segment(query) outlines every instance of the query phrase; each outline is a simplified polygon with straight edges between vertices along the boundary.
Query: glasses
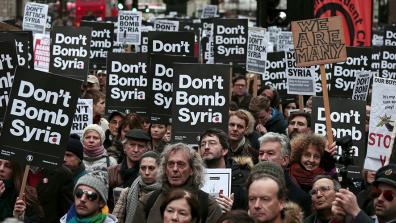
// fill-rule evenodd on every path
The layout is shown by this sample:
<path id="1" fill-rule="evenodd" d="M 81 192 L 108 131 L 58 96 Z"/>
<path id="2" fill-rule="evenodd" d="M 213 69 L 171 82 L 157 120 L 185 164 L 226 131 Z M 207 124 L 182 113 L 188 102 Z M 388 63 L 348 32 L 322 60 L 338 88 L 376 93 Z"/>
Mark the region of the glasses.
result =
<path id="1" fill-rule="evenodd" d="M 390 190 L 382 190 L 377 187 L 373 187 L 371 192 L 371 196 L 373 199 L 378 198 L 382 193 L 382 195 L 386 201 L 390 202 L 394 199 L 393 192 Z"/>
<path id="2" fill-rule="evenodd" d="M 98 199 L 98 194 L 92 191 L 88 191 L 80 189 L 76 189 L 75 196 L 76 197 L 79 199 L 81 199 L 81 197 L 85 194 L 88 200 L 90 201 L 94 201 Z"/>
<path id="3" fill-rule="evenodd" d="M 311 189 L 309 193 L 312 195 L 310 196 L 317 195 L 318 191 L 322 194 L 327 192 L 331 190 L 333 188 L 329 186 L 320 186 L 316 188 L 313 188 L 312 191 Z"/>
<path id="4" fill-rule="evenodd" d="M 204 147 L 208 144 L 210 146 L 215 146 L 219 144 L 218 142 L 212 140 L 210 141 L 206 141 L 208 142 L 203 141 L 201 142 L 200 147 Z"/>

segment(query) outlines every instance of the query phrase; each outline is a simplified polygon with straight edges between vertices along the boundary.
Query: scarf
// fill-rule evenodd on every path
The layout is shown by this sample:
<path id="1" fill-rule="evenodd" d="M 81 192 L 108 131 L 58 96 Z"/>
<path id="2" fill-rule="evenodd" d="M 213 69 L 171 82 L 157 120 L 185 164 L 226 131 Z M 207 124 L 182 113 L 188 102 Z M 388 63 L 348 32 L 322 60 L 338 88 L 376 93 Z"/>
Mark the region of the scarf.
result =
<path id="1" fill-rule="evenodd" d="M 326 172 L 321 168 L 319 167 L 311 171 L 307 170 L 298 163 L 293 163 L 290 169 L 291 174 L 296 180 L 299 185 L 300 185 L 302 189 L 306 190 L 310 190 L 311 189 L 313 184 L 313 179 L 318 175 L 323 174 Z"/>
<path id="2" fill-rule="evenodd" d="M 96 157 L 103 155 L 104 151 L 105 151 L 105 149 L 103 145 L 99 145 L 101 146 L 98 146 L 92 149 L 87 149 L 86 146 L 83 146 L 84 151 L 83 149 L 84 154 L 91 158 Z"/>
<path id="3" fill-rule="evenodd" d="M 127 203 L 125 207 L 125 212 L 126 210 L 127 215 L 125 219 L 125 222 L 132 222 L 134 217 L 135 212 L 137 208 L 139 201 L 139 196 L 140 190 L 141 190 L 147 193 L 146 194 L 152 191 L 157 190 L 161 188 L 161 184 L 157 182 L 153 184 L 149 185 L 145 184 L 142 179 L 140 175 L 133 183 L 129 190 L 127 197 Z"/>
<path id="4" fill-rule="evenodd" d="M 79 218 L 77 215 L 76 209 L 74 203 L 70 208 L 67 213 L 66 220 L 67 223 L 102 223 L 107 217 L 109 213 L 109 209 L 108 209 L 107 205 L 102 208 L 98 214 L 92 217 L 86 218 Z"/>
<path id="5" fill-rule="evenodd" d="M 17 192 L 15 188 L 12 180 L 3 180 L 3 182 L 5 186 L 5 190 L 1 196 L 0 197 L 0 221 L 2 221 L 7 218 L 13 216 L 13 212 L 14 206 L 16 200 L 17 194 Z"/>
<path id="6" fill-rule="evenodd" d="M 139 168 L 140 164 L 139 163 L 135 163 L 135 166 L 132 168 L 128 168 L 127 162 L 126 158 L 124 158 L 121 164 L 120 173 L 121 178 L 123 182 L 123 187 L 130 187 L 132 183 L 136 180 L 139 175 Z"/>

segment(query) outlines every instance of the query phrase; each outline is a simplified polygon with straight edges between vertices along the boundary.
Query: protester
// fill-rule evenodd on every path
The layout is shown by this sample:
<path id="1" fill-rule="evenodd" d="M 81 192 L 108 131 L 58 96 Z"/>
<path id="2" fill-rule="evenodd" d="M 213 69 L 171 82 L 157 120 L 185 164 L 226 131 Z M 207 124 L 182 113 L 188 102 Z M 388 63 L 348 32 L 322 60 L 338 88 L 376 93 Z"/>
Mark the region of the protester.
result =
<path id="1" fill-rule="evenodd" d="M 93 101 L 93 124 L 97 124 L 105 131 L 108 129 L 109 125 L 108 121 L 103 117 L 105 113 L 105 100 L 106 98 L 104 94 L 98 90 L 97 90 L 92 89 L 85 92 L 84 93 L 81 98 L 86 99 L 92 99 Z"/>
<path id="2" fill-rule="evenodd" d="M 151 124 L 150 129 L 151 142 L 150 143 L 150 150 L 157 151 L 155 152 L 161 153 L 166 145 L 167 143 L 163 139 L 167 131 L 167 125 L 165 124 Z"/>
<path id="3" fill-rule="evenodd" d="M 83 135 L 83 145 L 84 153 L 83 162 L 86 168 L 86 171 L 89 172 L 96 170 L 101 170 L 107 172 L 107 168 L 117 164 L 117 162 L 114 158 L 109 156 L 103 145 L 104 140 L 105 136 L 103 129 L 99 125 L 95 124 L 91 124 L 84 128 Z"/>
<path id="4" fill-rule="evenodd" d="M 74 203 L 67 212 L 60 220 L 61 223 L 87 222 L 94 223 L 116 223 L 117 221 L 116 217 L 110 214 L 109 215 L 109 210 L 106 204 L 107 203 L 108 193 L 107 176 L 101 171 L 94 171 L 87 174 L 80 178 L 74 188 Z"/>
<path id="5" fill-rule="evenodd" d="M 297 105 L 295 99 L 296 98 L 284 98 L 286 99 L 282 99 L 282 106 L 284 118 L 287 120 L 288 119 L 291 112 L 292 111 L 296 109 L 297 109 Z"/>
<path id="6" fill-rule="evenodd" d="M 232 81 L 233 88 L 232 89 L 232 95 L 231 100 L 236 103 L 237 107 L 241 109 L 248 109 L 250 101 L 252 96 L 248 93 L 247 88 L 247 82 L 245 77 L 243 76 L 236 76 Z"/>
<path id="7" fill-rule="evenodd" d="M 98 70 L 96 74 L 96 76 L 98 79 L 100 89 L 99 89 L 102 93 L 106 94 L 107 77 L 106 70 Z"/>
<path id="8" fill-rule="evenodd" d="M 0 217 L 0 222 L 7 218 L 13 216 L 13 212 L 15 203 L 20 189 L 22 177 L 22 172 L 21 168 L 17 162 L 0 159 Z"/>
<path id="9" fill-rule="evenodd" d="M 153 151 L 148 151 L 143 154 L 140 161 L 140 171 L 139 169 L 140 176 L 132 183 L 131 187 L 123 189 L 117 202 L 114 208 L 113 213 L 117 218 L 119 223 L 132 222 L 139 200 L 141 197 L 153 191 L 161 188 L 161 184 L 157 183 L 156 180 L 159 164 L 160 159 L 159 154 Z"/>
<path id="10" fill-rule="evenodd" d="M 97 77 L 93 75 L 88 75 L 87 78 L 87 83 L 85 89 L 86 91 L 93 90 L 100 90 L 99 81 Z"/>
<path id="11" fill-rule="evenodd" d="M 176 143 L 167 146 L 161 156 L 161 163 L 158 178 L 162 184 L 162 188 L 142 197 L 139 202 L 133 222 L 151 222 L 153 223 L 162 222 L 162 215 L 159 209 L 160 206 L 171 189 L 179 188 L 188 190 L 197 195 L 201 205 L 201 222 L 216 222 L 220 217 L 222 212 L 220 207 L 215 200 L 206 193 L 200 190 L 203 183 L 203 163 L 197 152 L 183 143 Z"/>
<path id="12" fill-rule="evenodd" d="M 270 101 L 270 105 L 275 109 L 277 109 L 280 103 L 280 98 L 277 90 L 271 85 L 265 85 L 259 89 L 257 93 L 259 95 L 267 97 Z"/>
<path id="13" fill-rule="evenodd" d="M 113 143 L 113 141 L 118 135 L 118 129 L 121 123 L 121 122 L 125 116 L 125 114 L 121 112 L 115 111 L 110 114 L 108 119 L 109 121 L 109 127 L 105 132 L 105 137 L 104 146 L 107 150 Z"/>
<path id="14" fill-rule="evenodd" d="M 174 222 L 183 223 L 200 223 L 200 215 L 199 211 L 200 209 L 199 202 L 196 196 L 197 195 L 185 190 L 177 188 L 170 191 L 161 205 L 160 209 L 164 223 L 170 223 Z"/>
<path id="15" fill-rule="evenodd" d="M 255 130 L 256 125 L 256 121 L 253 115 L 248 111 L 243 109 L 239 109 L 239 111 L 241 111 L 246 114 L 247 118 L 248 116 L 249 123 L 248 121 L 247 131 L 245 135 L 245 136 L 249 141 L 251 145 L 255 150 L 259 150 L 260 145 L 259 144 L 258 138 L 262 135 L 256 131 Z"/>
<path id="16" fill-rule="evenodd" d="M 298 112 L 293 112 L 289 115 L 288 122 L 287 132 L 290 140 L 294 138 L 297 134 L 302 133 L 308 133 L 312 130 L 310 129 L 311 125 L 311 117 L 310 113 L 303 112 L 297 111 Z"/>
<path id="17" fill-rule="evenodd" d="M 375 216 L 375 212 L 373 203 L 373 199 L 371 195 L 371 193 L 373 189 L 373 183 L 375 179 L 375 174 L 376 172 L 371 170 L 365 169 L 364 168 L 362 172 L 364 184 L 363 186 L 363 190 L 360 191 L 357 197 L 358 204 L 361 209 L 369 216 Z"/>
<path id="18" fill-rule="evenodd" d="M 73 179 L 74 183 L 76 183 L 78 179 L 82 176 L 87 173 L 85 170 L 85 166 L 83 162 L 83 146 L 78 135 L 74 134 L 71 134 L 69 138 L 64 157 L 64 161 L 63 165 L 70 169 L 73 175 Z"/>

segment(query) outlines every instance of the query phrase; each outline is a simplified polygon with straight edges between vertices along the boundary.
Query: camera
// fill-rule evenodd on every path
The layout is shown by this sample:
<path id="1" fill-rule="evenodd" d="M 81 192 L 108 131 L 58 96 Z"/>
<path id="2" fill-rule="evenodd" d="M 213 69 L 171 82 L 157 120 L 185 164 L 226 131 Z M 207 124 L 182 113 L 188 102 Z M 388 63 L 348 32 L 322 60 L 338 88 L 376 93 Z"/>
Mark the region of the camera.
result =
<path id="1" fill-rule="evenodd" d="M 352 144 L 352 137 L 349 135 L 347 135 L 335 141 L 337 146 L 341 146 L 341 154 L 337 154 L 333 155 L 333 158 L 337 164 L 343 165 L 345 168 L 350 165 L 353 165 L 353 157 L 355 152 L 353 147 L 352 149 L 353 142 Z"/>

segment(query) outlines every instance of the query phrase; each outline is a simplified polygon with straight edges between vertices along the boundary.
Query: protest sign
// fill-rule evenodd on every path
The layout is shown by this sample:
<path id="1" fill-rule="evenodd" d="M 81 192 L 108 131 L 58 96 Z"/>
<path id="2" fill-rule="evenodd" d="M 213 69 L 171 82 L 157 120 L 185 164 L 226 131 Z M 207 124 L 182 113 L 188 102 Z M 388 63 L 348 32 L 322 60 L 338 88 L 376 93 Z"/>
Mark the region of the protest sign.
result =
<path id="1" fill-rule="evenodd" d="M 204 5 L 202 10 L 201 17 L 201 18 L 205 19 L 206 18 L 212 18 L 217 16 L 217 14 L 218 6 L 216 5 Z"/>
<path id="2" fill-rule="evenodd" d="M 173 97 L 174 102 L 172 108 L 172 140 L 179 142 L 183 142 L 189 144 L 197 144 L 199 136 L 203 129 L 214 128 L 218 128 L 227 132 L 228 124 L 229 101 L 230 73 L 231 68 L 229 65 L 187 64 L 174 64 L 174 84 L 173 82 L 174 91 Z"/>
<path id="3" fill-rule="evenodd" d="M 154 21 L 154 30 L 157 31 L 164 31 L 175 32 L 179 31 L 179 21 L 166 20 L 162 19 L 158 19 Z"/>
<path id="4" fill-rule="evenodd" d="M 152 87 L 150 92 L 148 98 L 151 98 L 150 103 L 149 116 L 152 123 L 171 123 L 170 121 L 172 116 L 171 111 L 172 100 L 173 92 L 173 75 L 173 63 L 192 63 L 197 62 L 195 58 L 182 56 L 160 55 L 152 54 L 150 57 L 150 68 L 149 77 L 152 81 Z"/>
<path id="5" fill-rule="evenodd" d="M 134 46 L 136 47 L 136 52 L 141 53 L 147 53 L 148 51 L 148 32 L 153 30 L 153 27 L 149 26 L 142 26 L 141 29 L 141 43 L 142 44 Z"/>
<path id="6" fill-rule="evenodd" d="M 315 79 L 316 75 L 315 69 L 313 66 L 309 67 L 296 67 L 295 56 L 294 51 L 285 51 L 286 59 L 286 68 L 287 90 L 287 94 L 298 95 L 316 95 L 316 83 Z"/>
<path id="7" fill-rule="evenodd" d="M 87 27 L 74 28 L 72 27 L 53 27 L 51 34 L 51 48 L 50 46 L 51 53 L 49 69 L 51 73 L 59 74 L 65 76 L 74 78 L 85 81 L 88 73 L 89 65 L 89 59 L 91 36 L 91 28 Z"/>
<path id="8" fill-rule="evenodd" d="M 18 65 L 19 66 L 26 68 L 32 68 L 33 66 L 32 53 L 33 52 L 32 47 L 33 42 L 32 33 L 31 31 L 21 31 L 3 32 L 4 31 L 0 32 L 0 42 L 5 41 L 11 42 L 15 42 L 16 50 Z"/>
<path id="9" fill-rule="evenodd" d="M 390 46 L 381 46 L 383 47 L 379 47 L 380 51 L 380 57 L 378 61 L 380 66 L 379 71 L 379 77 L 392 79 L 396 79 L 396 47 Z M 378 58 L 372 58 L 374 59 L 372 60 L 376 59 Z"/>
<path id="10" fill-rule="evenodd" d="M 156 31 L 148 33 L 148 41 L 149 39 L 148 47 L 149 53 L 163 54 L 176 55 L 183 55 L 193 57 L 194 55 L 194 32 L 159 32 Z"/>
<path id="11" fill-rule="evenodd" d="M 248 19 L 214 19 L 214 34 L 213 32 L 214 39 L 214 63 L 245 63 L 246 61 L 247 40 L 248 36 Z"/>
<path id="12" fill-rule="evenodd" d="M 267 41 L 268 43 L 267 35 L 265 35 L 265 29 L 263 28 L 259 28 L 251 27 L 248 31 L 248 42 L 247 49 L 246 66 L 246 70 L 250 72 L 261 74 L 265 74 L 265 65 L 267 58 Z"/>
<path id="13" fill-rule="evenodd" d="M 208 64 L 213 64 L 214 62 L 214 49 L 213 32 L 213 28 L 214 24 L 213 23 L 213 19 L 202 19 L 201 36 L 201 50 L 202 62 Z"/>
<path id="14" fill-rule="evenodd" d="M 15 46 L 14 42 L 0 42 L 0 127 L 2 127 L 5 111 L 9 101 L 10 93 L 13 84 L 14 78 L 14 72 L 16 68 L 17 64 L 17 60 Z"/>
<path id="15" fill-rule="evenodd" d="M 389 159 L 392 152 L 393 145 L 391 144 L 392 132 L 395 127 L 396 101 L 396 80 L 374 77 L 373 82 L 370 119 L 367 152 L 364 168 L 375 171 L 389 162 Z"/>
<path id="16" fill-rule="evenodd" d="M 280 97 L 286 97 L 287 95 L 286 69 L 286 62 L 285 53 L 283 52 L 271 52 L 267 54 L 267 59 L 265 62 L 265 72 L 262 76 L 262 86 L 266 85 L 270 85 L 272 86 L 277 90 Z"/>
<path id="17" fill-rule="evenodd" d="M 356 80 L 355 80 L 353 92 L 352 97 L 353 100 L 359 100 L 366 101 L 368 93 L 370 86 L 371 79 L 372 75 L 371 71 L 358 71 L 356 74 Z"/>
<path id="18" fill-rule="evenodd" d="M 204 184 L 202 188 L 200 188 L 211 196 L 215 197 L 219 197 L 219 194 L 223 194 L 224 196 L 229 197 L 231 193 L 231 186 L 232 174 L 231 169 L 227 168 L 219 168 L 213 169 L 207 168 L 205 169 L 204 180 Z"/>
<path id="19" fill-rule="evenodd" d="M 364 46 L 369 47 L 371 42 L 371 35 L 373 16 L 373 5 L 373 0 L 349 0 L 345 1 L 335 0 L 321 0 L 319 1 L 314 1 L 314 17 L 318 18 L 322 18 L 327 17 L 334 15 L 338 15 L 342 17 L 342 21 L 344 29 L 345 37 L 343 34 L 345 41 L 348 46 Z"/>
<path id="20" fill-rule="evenodd" d="M 279 33 L 283 30 L 281 28 L 274 26 L 269 26 L 267 30 L 269 34 L 269 42 L 271 42 L 275 49 L 277 42 L 278 44 L 278 37 Z"/>
<path id="21" fill-rule="evenodd" d="M 31 2 L 27 2 L 25 6 L 25 8 L 22 27 L 23 25 L 23 30 L 29 30 L 33 32 L 34 33 L 45 33 L 47 18 L 48 10 L 48 6 L 47 4 L 43 4 Z"/>
<path id="22" fill-rule="evenodd" d="M 384 30 L 383 37 L 383 45 L 386 46 L 396 46 L 396 27 L 392 25 L 388 26 L 386 26 Z"/>
<path id="23" fill-rule="evenodd" d="M 367 47 L 347 47 L 347 54 L 348 56 L 345 62 L 338 63 L 333 65 L 333 76 L 330 82 L 331 84 L 330 96 L 335 97 L 340 97 L 351 98 L 353 91 L 356 78 L 356 74 L 362 71 L 371 71 L 371 49 Z"/>
<path id="24" fill-rule="evenodd" d="M 371 47 L 372 52 L 371 57 L 371 67 L 372 75 L 378 77 L 380 77 L 380 68 L 381 60 L 380 62 L 381 55 L 381 51 L 380 47 L 372 46 L 374 47 Z"/>
<path id="25" fill-rule="evenodd" d="M 91 27 L 92 29 L 91 33 L 90 52 L 90 69 L 106 69 L 106 60 L 108 52 L 112 52 L 113 41 L 114 37 L 114 24 L 111 23 L 97 22 L 82 21 L 79 27 Z"/>
<path id="26" fill-rule="evenodd" d="M 141 40 L 141 32 L 142 16 L 141 12 L 137 11 L 125 11 L 122 10 L 118 11 L 118 27 L 117 42 L 119 42 L 125 44 L 132 44 L 139 45 Z"/>
<path id="27" fill-rule="evenodd" d="M 70 134 L 74 134 L 73 133 L 77 134 L 82 138 L 84 130 L 84 128 L 93 123 L 93 99 L 80 99 L 79 97 L 77 104 L 76 111 L 74 115 L 73 121 Z"/>
<path id="28" fill-rule="evenodd" d="M 34 61 L 34 69 L 37 70 L 45 72 L 49 72 L 50 52 L 50 35 L 48 34 L 35 34 L 34 37 L 33 49 Z"/>
<path id="29" fill-rule="evenodd" d="M 333 135 L 336 140 L 348 135 L 352 136 L 352 147 L 354 150 L 354 161 L 353 165 L 357 166 L 361 168 L 364 162 L 364 156 L 366 148 L 365 131 L 366 101 L 355 101 L 350 99 L 340 98 L 331 98 L 330 105 L 331 114 L 330 116 L 332 129 L 331 130 Z M 326 126 L 325 109 L 323 105 L 323 99 L 320 97 L 313 97 L 312 103 L 313 107 L 312 112 L 312 128 L 315 133 L 326 137 Z M 341 155 L 341 147 L 337 145 L 337 153 Z"/>
<path id="30" fill-rule="evenodd" d="M 68 142 L 72 121 L 76 108 L 77 100 L 81 91 L 80 87 L 82 82 L 77 80 L 61 76 L 34 70 L 29 70 L 19 67 L 15 71 L 14 87 L 12 89 L 9 104 L 7 107 L 4 123 L 0 138 L 0 159 L 15 160 L 22 164 L 33 165 L 41 167 L 57 167 L 62 165 L 66 146 Z"/>
<path id="31" fill-rule="evenodd" d="M 118 111 L 126 113 L 135 112 L 144 116 L 147 112 L 149 101 L 147 94 L 152 89 L 148 87 L 152 85 L 149 78 L 148 80 L 148 61 L 147 54 L 137 53 L 109 53 L 107 63 L 107 79 L 106 102 L 106 113 L 109 114 L 114 111 Z"/>
<path id="32" fill-rule="evenodd" d="M 282 31 L 278 33 L 277 44 L 276 43 L 277 49 L 276 47 L 277 51 L 289 51 L 293 50 L 294 46 L 293 45 L 293 41 L 292 32 L 284 31 Z"/>
<path id="33" fill-rule="evenodd" d="M 345 61 L 347 57 L 346 50 L 346 46 L 344 42 L 344 34 L 341 22 L 341 17 L 331 17 L 327 18 L 315 19 L 296 21 L 291 23 L 293 35 L 293 40 L 296 57 L 296 64 L 298 67 L 333 63 Z"/>
<path id="34" fill-rule="evenodd" d="M 373 33 L 372 40 L 372 46 L 383 46 L 384 44 L 384 38 L 383 33 L 384 35 L 384 30 L 373 30 L 372 33 Z"/>

